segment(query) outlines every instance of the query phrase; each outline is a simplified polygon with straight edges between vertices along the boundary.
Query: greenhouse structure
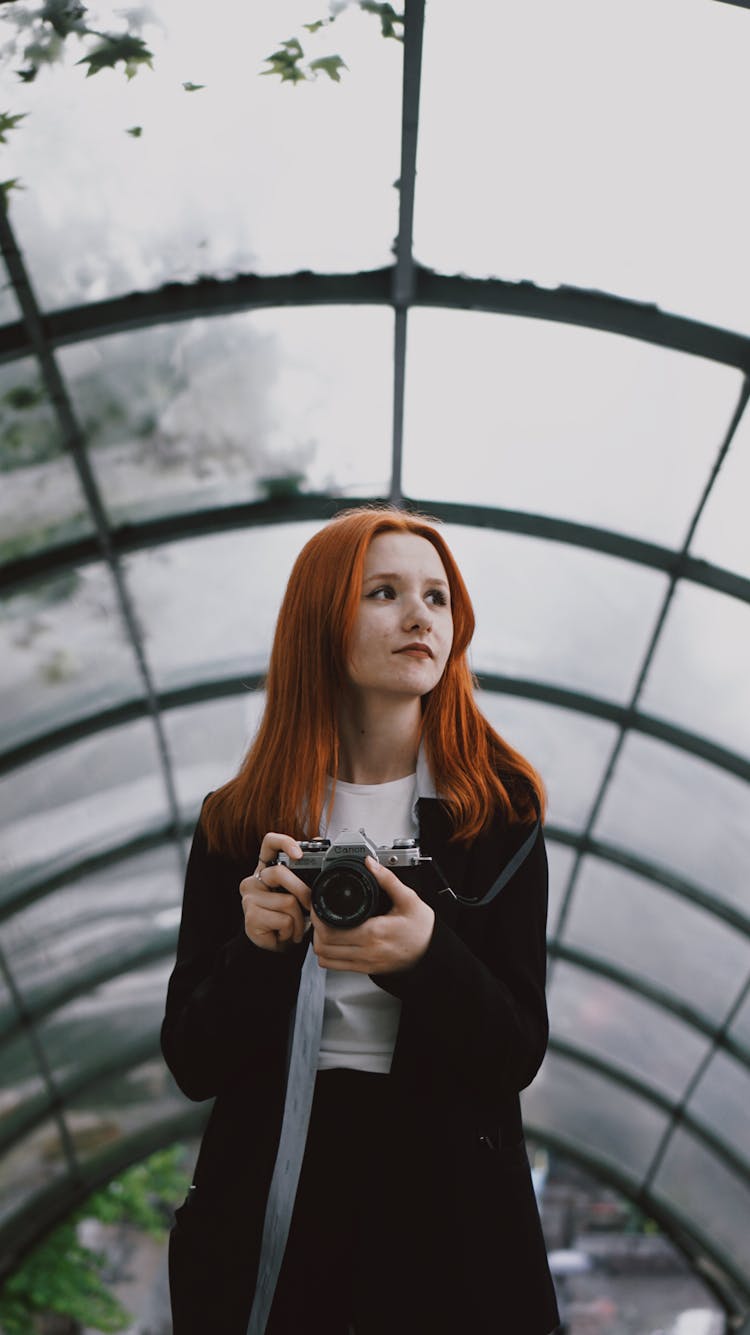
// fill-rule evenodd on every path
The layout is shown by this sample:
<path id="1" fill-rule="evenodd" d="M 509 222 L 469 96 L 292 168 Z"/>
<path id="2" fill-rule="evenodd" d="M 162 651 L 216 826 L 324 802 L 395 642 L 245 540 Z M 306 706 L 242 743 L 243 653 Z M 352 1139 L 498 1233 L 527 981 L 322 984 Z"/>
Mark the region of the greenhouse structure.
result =
<path id="1" fill-rule="evenodd" d="M 726 1314 L 728 1330 L 750 1331 L 750 196 L 745 154 L 750 116 L 750 4 L 733 0 L 541 0 L 391 5 L 153 1 L 136 9 L 11 1 L 2 6 L 0 385 L 0 765 L 0 1274 L 9 1275 L 33 1246 L 113 1175 L 159 1148 L 200 1133 L 208 1109 L 181 1096 L 159 1055 L 159 1031 L 176 942 L 186 856 L 203 796 L 235 773 L 259 719 L 274 622 L 292 562 L 307 538 L 342 508 L 387 502 L 440 520 L 472 595 L 478 623 L 470 657 L 482 707 L 497 730 L 535 763 L 548 788 L 550 1046 L 541 1071 L 522 1099 L 533 1142 L 616 1190 L 663 1229 Z"/>

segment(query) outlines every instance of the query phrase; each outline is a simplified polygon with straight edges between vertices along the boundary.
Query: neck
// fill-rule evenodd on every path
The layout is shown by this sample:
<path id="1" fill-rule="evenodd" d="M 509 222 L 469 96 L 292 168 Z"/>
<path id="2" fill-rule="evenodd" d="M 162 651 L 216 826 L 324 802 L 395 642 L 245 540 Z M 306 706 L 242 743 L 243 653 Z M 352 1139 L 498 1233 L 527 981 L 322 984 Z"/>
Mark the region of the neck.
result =
<path id="1" fill-rule="evenodd" d="M 387 709 L 382 709 L 370 701 L 348 699 L 340 710 L 338 722 L 339 742 L 339 758 L 338 777 L 347 783 L 374 784 L 387 782 L 413 774 L 416 766 L 421 709 L 421 701 L 410 698 L 400 703 L 390 703 Z"/>

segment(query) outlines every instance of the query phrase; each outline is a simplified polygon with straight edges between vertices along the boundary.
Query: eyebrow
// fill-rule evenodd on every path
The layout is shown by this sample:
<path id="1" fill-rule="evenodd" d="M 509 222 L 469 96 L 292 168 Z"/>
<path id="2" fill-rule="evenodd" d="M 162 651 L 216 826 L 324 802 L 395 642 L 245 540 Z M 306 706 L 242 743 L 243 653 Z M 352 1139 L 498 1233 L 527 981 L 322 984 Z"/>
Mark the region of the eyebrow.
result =
<path id="1" fill-rule="evenodd" d="M 365 577 L 365 583 L 388 580 L 395 581 L 399 581 L 403 579 L 403 574 L 396 572 L 379 572 Z M 448 581 L 441 577 L 437 577 L 427 576 L 423 582 L 448 587 Z"/>

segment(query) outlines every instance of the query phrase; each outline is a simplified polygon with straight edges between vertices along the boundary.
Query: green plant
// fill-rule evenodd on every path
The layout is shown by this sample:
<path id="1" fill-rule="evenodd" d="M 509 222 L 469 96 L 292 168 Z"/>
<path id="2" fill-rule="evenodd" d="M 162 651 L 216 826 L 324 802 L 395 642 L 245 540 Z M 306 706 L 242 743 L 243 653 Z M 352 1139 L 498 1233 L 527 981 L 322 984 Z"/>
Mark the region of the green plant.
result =
<path id="1" fill-rule="evenodd" d="M 44 1317 L 53 1314 L 69 1320 L 72 1330 L 85 1326 L 106 1332 L 122 1331 L 131 1323 L 131 1317 L 108 1288 L 103 1276 L 106 1258 L 80 1242 L 77 1228 L 82 1219 L 96 1219 L 106 1224 L 127 1223 L 156 1238 L 165 1236 L 172 1203 L 184 1195 L 190 1178 L 183 1167 L 184 1149 L 178 1145 L 160 1151 L 116 1177 L 34 1249 L 6 1282 L 0 1298 L 0 1327 L 5 1335 L 29 1335 L 41 1329 Z"/>
<path id="2" fill-rule="evenodd" d="M 261 74 L 278 76 L 281 81 L 295 84 L 314 80 L 319 73 L 324 73 L 335 82 L 341 82 L 341 70 L 348 68 L 341 56 L 332 53 L 308 60 L 299 37 L 295 36 L 279 43 L 279 48 L 264 60 L 268 67 Z M 404 15 L 396 12 L 390 3 L 379 3 L 374 0 L 356 0 L 356 7 L 379 18 L 383 37 L 403 41 Z M 315 35 L 335 22 L 340 13 L 350 5 L 351 0 L 331 0 L 331 12 L 327 17 L 302 25 L 308 34 Z"/>

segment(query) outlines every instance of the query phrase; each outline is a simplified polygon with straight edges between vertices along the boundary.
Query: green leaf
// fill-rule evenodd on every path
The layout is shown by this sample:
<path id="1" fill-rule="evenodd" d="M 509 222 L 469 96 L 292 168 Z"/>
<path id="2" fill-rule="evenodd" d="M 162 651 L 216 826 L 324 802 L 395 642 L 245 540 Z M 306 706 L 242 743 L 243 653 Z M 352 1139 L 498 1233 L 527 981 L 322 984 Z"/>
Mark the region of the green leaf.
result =
<path id="1" fill-rule="evenodd" d="M 5 113 L 0 113 L 0 144 L 7 143 L 6 135 L 8 131 L 15 129 L 21 120 L 25 118 L 26 113 L 22 113 L 14 115 L 7 112 Z"/>
<path id="2" fill-rule="evenodd" d="M 141 126 L 134 126 L 127 129 L 126 132 L 129 135 L 134 138 L 140 138 L 143 132 Z"/>
<path id="3" fill-rule="evenodd" d="M 299 63 L 305 54 L 298 39 L 291 38 L 281 43 L 280 48 L 265 59 L 265 63 L 271 65 L 269 69 L 260 72 L 265 75 L 278 75 L 282 81 L 290 81 L 295 83 L 304 80 L 306 76 L 303 70 L 299 68 Z"/>
<path id="4" fill-rule="evenodd" d="M 0 182 L 0 193 L 2 196 L 4 205 L 7 209 L 9 202 L 9 196 L 11 191 L 25 188 L 21 184 L 20 178 L 11 178 Z"/>
<path id="5" fill-rule="evenodd" d="M 47 0 L 39 14 L 39 19 L 50 24 L 59 37 L 65 38 L 72 33 L 86 33 L 88 29 L 83 21 L 87 8 L 76 0 Z"/>
<path id="6" fill-rule="evenodd" d="M 102 43 L 94 48 L 77 63 L 88 65 L 87 78 L 106 68 L 113 68 L 121 61 L 124 66 L 124 71 L 128 79 L 132 78 L 140 66 L 145 65 L 152 68 L 153 54 L 141 39 L 130 34 L 106 35 Z"/>
<path id="7" fill-rule="evenodd" d="M 313 34 L 323 27 L 329 25 L 335 21 L 335 14 L 325 19 L 320 19 L 311 23 L 301 25 L 308 31 Z"/>
<path id="8" fill-rule="evenodd" d="M 381 21 L 381 32 L 384 37 L 391 37 L 397 40 L 403 41 L 403 32 L 396 32 L 395 25 L 400 24 L 403 29 L 404 21 L 404 16 L 397 13 L 390 3 L 379 3 L 375 0 L 358 0 L 362 11 L 377 15 Z"/>
<path id="9" fill-rule="evenodd" d="M 195 83 L 187 81 L 182 84 L 183 89 L 187 92 L 193 92 L 201 90 L 205 88 L 205 85 Z"/>
<path id="10" fill-rule="evenodd" d="M 27 83 L 33 82 L 38 73 L 38 68 L 36 65 L 32 64 L 26 68 L 16 71 L 19 78 L 22 82 Z"/>
<path id="11" fill-rule="evenodd" d="M 320 58 L 310 62 L 309 69 L 315 73 L 319 70 L 325 72 L 334 82 L 340 82 L 341 78 L 339 71 L 343 68 L 346 69 L 347 67 L 341 57 L 337 55 Z"/>
<path id="12" fill-rule="evenodd" d="M 46 396 L 43 388 L 39 383 L 33 384 L 19 384 L 8 390 L 2 397 L 2 402 L 18 411 L 33 407 L 45 401 Z"/>

